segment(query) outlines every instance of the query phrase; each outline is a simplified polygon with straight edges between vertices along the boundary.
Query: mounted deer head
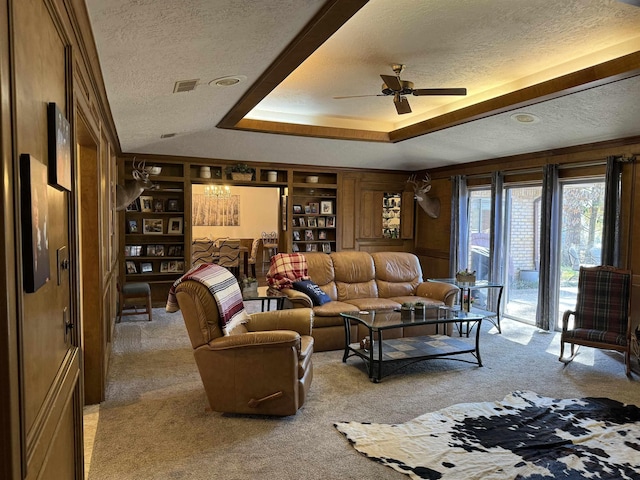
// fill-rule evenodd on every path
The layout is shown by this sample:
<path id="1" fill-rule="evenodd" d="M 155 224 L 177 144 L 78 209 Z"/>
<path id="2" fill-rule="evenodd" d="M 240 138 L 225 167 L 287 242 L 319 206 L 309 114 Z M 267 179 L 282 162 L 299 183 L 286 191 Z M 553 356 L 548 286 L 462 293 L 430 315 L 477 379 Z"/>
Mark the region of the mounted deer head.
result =
<path id="1" fill-rule="evenodd" d="M 416 181 L 416 175 L 411 175 L 407 181 L 407 183 L 413 187 L 414 193 L 414 197 L 418 203 L 430 218 L 438 218 L 440 213 L 440 200 L 435 197 L 431 197 L 427 196 L 427 192 L 429 192 L 431 188 L 431 179 L 427 172 L 424 178 L 419 182 Z"/>
<path id="2" fill-rule="evenodd" d="M 139 162 L 136 166 L 136 161 L 134 157 L 132 175 L 134 180 L 126 181 L 124 187 L 118 184 L 116 187 L 116 211 L 119 211 L 123 210 L 140 196 L 145 189 L 157 189 L 159 185 L 154 185 L 149 178 L 151 169 L 152 167 L 145 167 L 145 161 Z"/>

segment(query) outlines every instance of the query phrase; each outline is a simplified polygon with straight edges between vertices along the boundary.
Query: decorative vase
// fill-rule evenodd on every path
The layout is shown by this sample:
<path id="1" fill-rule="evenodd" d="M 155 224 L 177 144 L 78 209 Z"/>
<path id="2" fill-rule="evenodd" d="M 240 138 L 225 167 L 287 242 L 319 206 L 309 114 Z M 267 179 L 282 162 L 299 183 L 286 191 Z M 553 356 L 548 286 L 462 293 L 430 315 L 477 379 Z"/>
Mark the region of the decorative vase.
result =
<path id="1" fill-rule="evenodd" d="M 411 308 L 407 308 L 403 307 L 401 309 L 401 320 L 404 321 L 411 321 Z"/>
<path id="2" fill-rule="evenodd" d="M 268 171 L 267 174 L 267 178 L 268 182 L 277 182 L 277 171 Z"/>
<path id="3" fill-rule="evenodd" d="M 200 167 L 200 178 L 206 179 L 210 179 L 211 177 L 211 171 L 209 166 L 204 166 Z"/>
<path id="4" fill-rule="evenodd" d="M 420 320 L 424 320 L 425 316 L 425 307 L 422 305 L 415 305 L 414 308 L 415 318 Z"/>

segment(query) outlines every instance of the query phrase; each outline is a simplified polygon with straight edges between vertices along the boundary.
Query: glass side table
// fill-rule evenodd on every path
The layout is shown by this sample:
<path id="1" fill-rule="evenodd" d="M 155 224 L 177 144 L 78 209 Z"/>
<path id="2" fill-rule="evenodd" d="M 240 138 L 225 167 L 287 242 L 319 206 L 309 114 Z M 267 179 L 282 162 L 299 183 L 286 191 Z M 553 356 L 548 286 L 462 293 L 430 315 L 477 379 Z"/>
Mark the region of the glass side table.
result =
<path id="1" fill-rule="evenodd" d="M 459 282 L 454 278 L 431 278 L 426 281 L 450 283 L 457 286 L 460 290 L 460 305 L 463 310 L 484 316 L 483 318 L 487 320 L 497 328 L 499 333 L 501 333 L 500 319 L 501 313 L 501 301 L 503 290 L 503 284 L 484 280 L 468 283 Z M 498 290 L 496 303 L 494 309 L 489 305 L 487 295 L 481 305 L 473 300 L 473 292 L 477 290 L 484 290 Z M 465 334 L 469 337 L 469 329 Z M 459 334 L 462 335 L 462 330 Z"/>

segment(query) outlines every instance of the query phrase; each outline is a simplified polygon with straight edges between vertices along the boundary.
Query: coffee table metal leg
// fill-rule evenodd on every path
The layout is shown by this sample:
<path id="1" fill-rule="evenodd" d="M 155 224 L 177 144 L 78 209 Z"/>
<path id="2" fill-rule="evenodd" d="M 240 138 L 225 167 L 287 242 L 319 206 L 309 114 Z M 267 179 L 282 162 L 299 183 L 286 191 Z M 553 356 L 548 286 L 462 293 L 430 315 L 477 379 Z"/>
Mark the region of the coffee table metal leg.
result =
<path id="1" fill-rule="evenodd" d="M 479 344 L 482 319 L 478 319 L 476 326 L 475 353 L 478 363 L 479 366 L 482 367 L 482 362 L 480 354 Z"/>
<path id="2" fill-rule="evenodd" d="M 349 355 L 350 335 L 350 320 L 346 318 L 344 318 L 345 326 L 345 347 L 342 361 L 345 363 Z"/>

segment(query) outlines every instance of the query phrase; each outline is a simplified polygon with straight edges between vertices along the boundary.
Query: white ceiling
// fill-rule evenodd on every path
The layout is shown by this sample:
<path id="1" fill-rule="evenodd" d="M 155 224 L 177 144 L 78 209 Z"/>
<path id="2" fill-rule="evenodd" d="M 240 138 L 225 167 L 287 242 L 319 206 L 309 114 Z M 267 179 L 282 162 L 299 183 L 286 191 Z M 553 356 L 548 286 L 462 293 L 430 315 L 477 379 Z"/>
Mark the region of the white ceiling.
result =
<path id="1" fill-rule="evenodd" d="M 640 135 L 640 72 L 636 76 L 527 106 L 394 143 L 342 140 L 242 131 L 215 127 L 323 6 L 325 0 L 181 0 L 86 0 L 111 109 L 123 152 L 331 166 L 415 170 Z M 388 132 L 607 61 L 640 51 L 640 8 L 614 0 L 371 0 L 255 107 L 246 118 L 290 123 Z M 391 63 L 407 64 L 401 78 L 415 82 L 415 88 L 467 87 L 468 97 L 408 97 L 413 113 L 397 116 L 391 97 L 365 97 L 336 100 L 334 96 L 379 94 L 382 74 L 392 75 Z M 231 87 L 210 86 L 209 81 L 231 75 L 245 75 L 246 81 Z M 509 118 L 516 111 L 537 115 L 541 122 L 520 125 Z M 195 91 L 173 94 L 175 81 L 199 79 Z M 168 132 L 177 136 L 161 139 Z"/>

